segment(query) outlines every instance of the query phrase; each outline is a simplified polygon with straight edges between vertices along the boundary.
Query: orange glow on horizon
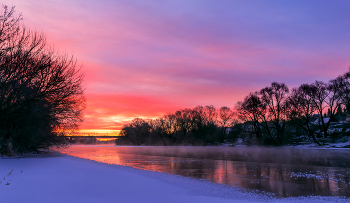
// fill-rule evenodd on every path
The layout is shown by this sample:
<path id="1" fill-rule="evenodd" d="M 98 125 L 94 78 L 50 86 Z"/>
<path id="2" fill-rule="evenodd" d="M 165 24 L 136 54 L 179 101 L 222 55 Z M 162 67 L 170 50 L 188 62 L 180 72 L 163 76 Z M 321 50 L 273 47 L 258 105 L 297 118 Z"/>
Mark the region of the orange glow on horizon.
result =
<path id="1" fill-rule="evenodd" d="M 116 138 L 97 138 L 98 141 L 104 141 L 104 142 L 108 141 L 112 141 L 118 139 Z"/>
<path id="2" fill-rule="evenodd" d="M 119 136 L 119 134 L 121 130 L 116 130 L 100 129 L 82 129 L 77 132 L 73 134 L 79 136 Z"/>

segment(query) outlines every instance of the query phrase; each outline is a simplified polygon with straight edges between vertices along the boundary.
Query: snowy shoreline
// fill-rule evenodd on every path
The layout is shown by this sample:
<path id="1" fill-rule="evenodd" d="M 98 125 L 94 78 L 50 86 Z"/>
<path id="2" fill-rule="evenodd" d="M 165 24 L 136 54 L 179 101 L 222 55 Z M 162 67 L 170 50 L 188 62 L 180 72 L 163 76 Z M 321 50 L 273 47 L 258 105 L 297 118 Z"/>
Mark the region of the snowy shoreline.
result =
<path id="1" fill-rule="evenodd" d="M 58 203 L 81 202 L 150 202 L 154 203 L 161 202 L 199 202 L 203 203 L 210 202 L 308 202 L 349 202 L 349 198 L 335 197 L 309 197 L 287 198 L 278 198 L 274 197 L 269 194 L 258 194 L 244 191 L 238 188 L 233 188 L 223 185 L 215 184 L 208 181 L 182 177 L 181 176 L 149 171 L 144 171 L 125 166 L 111 165 L 83 159 L 61 154 L 57 152 L 50 152 L 45 154 L 35 155 L 24 158 L 0 158 L 0 203 L 35 202 L 56 202 Z"/>

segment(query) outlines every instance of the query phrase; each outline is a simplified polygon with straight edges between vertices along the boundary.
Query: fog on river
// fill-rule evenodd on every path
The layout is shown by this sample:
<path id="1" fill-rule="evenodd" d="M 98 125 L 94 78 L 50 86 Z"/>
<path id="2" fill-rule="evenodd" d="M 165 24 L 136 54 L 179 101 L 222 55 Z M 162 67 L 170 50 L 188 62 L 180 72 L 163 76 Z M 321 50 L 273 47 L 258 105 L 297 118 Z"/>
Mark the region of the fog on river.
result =
<path id="1" fill-rule="evenodd" d="M 92 146 L 77 145 L 67 148 L 60 149 L 61 153 L 105 163 L 129 166 L 140 169 L 162 172 L 196 178 L 209 180 L 215 183 L 225 184 L 232 187 L 238 187 L 259 192 L 270 192 L 282 197 L 314 195 L 329 196 L 350 196 L 350 186 L 349 181 L 350 173 L 350 150 L 324 149 L 269 148 L 247 147 L 159 147 L 102 146 L 98 145 Z"/>

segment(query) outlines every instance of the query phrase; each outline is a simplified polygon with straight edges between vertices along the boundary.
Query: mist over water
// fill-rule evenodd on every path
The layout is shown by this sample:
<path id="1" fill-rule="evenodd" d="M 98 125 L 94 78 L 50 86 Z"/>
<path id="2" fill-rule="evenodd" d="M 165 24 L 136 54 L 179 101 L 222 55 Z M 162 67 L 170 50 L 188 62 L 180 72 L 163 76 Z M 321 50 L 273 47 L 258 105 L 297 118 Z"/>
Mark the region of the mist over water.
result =
<path id="1" fill-rule="evenodd" d="M 78 157 L 97 161 L 110 164 L 115 164 L 134 167 L 139 169 L 163 172 L 201 179 L 209 180 L 215 183 L 225 184 L 232 187 L 238 187 L 259 192 L 263 191 L 267 192 L 271 192 L 281 197 L 315 195 L 328 196 L 350 196 L 350 163 L 349 159 L 350 155 L 350 150 L 314 149 L 276 148 L 242 147 L 131 147 L 105 146 L 87 146 L 77 145 L 68 148 L 60 149 L 61 152 L 67 154 Z"/>

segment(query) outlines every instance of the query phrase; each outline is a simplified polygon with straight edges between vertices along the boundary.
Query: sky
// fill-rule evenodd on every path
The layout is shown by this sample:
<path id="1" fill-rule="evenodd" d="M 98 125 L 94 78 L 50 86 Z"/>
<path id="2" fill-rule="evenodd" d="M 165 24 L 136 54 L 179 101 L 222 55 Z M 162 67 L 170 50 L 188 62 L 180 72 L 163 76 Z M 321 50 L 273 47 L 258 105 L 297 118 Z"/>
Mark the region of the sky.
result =
<path id="1" fill-rule="evenodd" d="M 325 0 L 250 0 L 245 1 L 231 0 L 104 0 L 3 0 L 3 5 L 16 6 L 16 15 L 22 13 L 24 25 L 45 34 L 50 45 L 60 52 L 74 55 L 85 76 L 84 86 L 87 105 L 81 129 L 86 132 L 118 132 L 122 126 L 137 117 L 146 118 L 155 118 L 179 109 L 208 105 L 233 107 L 248 94 L 265 87 L 274 82 L 284 82 L 290 89 L 304 83 L 311 83 L 317 80 L 328 81 L 347 71 L 350 66 L 350 11 L 350 1 L 346 0 L 329 1 Z"/>

